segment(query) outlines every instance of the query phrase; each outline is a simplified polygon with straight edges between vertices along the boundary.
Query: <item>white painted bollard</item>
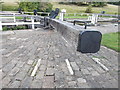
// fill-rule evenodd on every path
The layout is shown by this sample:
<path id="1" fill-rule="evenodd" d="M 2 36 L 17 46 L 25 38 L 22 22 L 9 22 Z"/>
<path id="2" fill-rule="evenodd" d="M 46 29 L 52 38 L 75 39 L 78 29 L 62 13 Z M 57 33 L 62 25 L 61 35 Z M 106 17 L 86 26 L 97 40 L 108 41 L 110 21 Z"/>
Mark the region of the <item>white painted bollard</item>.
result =
<path id="1" fill-rule="evenodd" d="M 59 20 L 63 21 L 64 19 L 64 15 L 66 12 L 66 10 L 64 9 L 62 9 L 60 15 Z"/>
<path id="2" fill-rule="evenodd" d="M 36 29 L 34 27 L 34 17 L 31 17 L 32 25 L 32 29 Z"/>

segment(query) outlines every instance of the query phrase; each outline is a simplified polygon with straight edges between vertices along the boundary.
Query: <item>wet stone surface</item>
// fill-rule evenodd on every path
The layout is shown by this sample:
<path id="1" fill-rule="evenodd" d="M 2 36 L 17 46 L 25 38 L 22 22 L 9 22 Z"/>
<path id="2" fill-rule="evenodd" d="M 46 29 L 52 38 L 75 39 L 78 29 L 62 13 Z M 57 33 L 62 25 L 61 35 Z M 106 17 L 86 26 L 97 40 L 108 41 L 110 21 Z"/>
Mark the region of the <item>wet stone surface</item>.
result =
<path id="1" fill-rule="evenodd" d="M 59 33 L 52 30 L 46 30 L 41 29 L 37 30 L 25 30 L 15 31 L 15 34 L 5 35 L 4 33 L 3 38 L 3 39 L 1 43 L 2 45 L 2 49 L 0 50 L 2 53 L 2 65 L 0 69 L 2 69 L 2 84 L 3 88 L 56 88 L 72 88 L 76 87 L 83 88 L 107 88 L 111 87 L 116 88 L 118 87 L 118 73 L 117 75 L 118 70 L 117 65 L 118 67 L 118 53 L 105 47 L 101 46 L 101 47 L 100 51 L 94 54 L 83 54 L 79 52 L 78 52 L 71 46 L 66 46 L 66 42 Z M 106 71 L 101 68 L 98 64 L 93 61 L 93 57 L 99 58 L 100 62 L 110 70 Z M 68 59 L 73 70 L 74 74 L 75 75 L 70 75 L 70 73 L 65 61 L 65 59 Z M 41 59 L 40 64 L 36 71 L 34 76 L 30 76 L 33 71 L 33 70 L 37 64 L 37 60 Z"/>

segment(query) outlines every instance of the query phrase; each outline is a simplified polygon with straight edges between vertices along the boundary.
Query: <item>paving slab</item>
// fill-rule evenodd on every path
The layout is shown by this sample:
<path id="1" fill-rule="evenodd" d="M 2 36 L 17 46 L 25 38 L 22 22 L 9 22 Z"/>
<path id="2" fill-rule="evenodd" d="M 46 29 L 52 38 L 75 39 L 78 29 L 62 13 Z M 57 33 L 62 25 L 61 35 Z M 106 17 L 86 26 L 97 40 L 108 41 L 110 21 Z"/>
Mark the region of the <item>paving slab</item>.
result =
<path id="1" fill-rule="evenodd" d="M 79 52 L 78 52 L 71 46 L 67 45 L 67 42 L 64 41 L 61 35 L 57 32 L 53 30 L 46 30 L 40 29 L 38 30 L 20 30 L 15 31 L 15 34 L 3 34 L 2 46 L 3 46 L 1 51 L 2 53 L 2 83 L 3 83 L 2 87 L 5 88 L 14 87 L 19 88 L 17 87 L 24 88 L 42 88 L 40 87 L 47 88 L 66 88 L 70 87 L 75 88 L 73 87 L 86 88 L 91 88 L 89 87 L 96 88 L 100 88 L 104 87 L 105 88 L 109 88 L 109 84 L 110 85 L 114 87 L 118 87 L 118 82 L 117 84 L 118 78 L 118 53 L 114 51 L 103 46 L 101 46 L 100 51 L 96 53 L 87 54 L 83 54 Z M 93 61 L 92 57 L 96 57 L 99 58 L 100 62 L 106 66 L 109 70 L 110 71 L 106 71 L 101 68 L 97 63 Z M 36 72 L 35 76 L 31 77 L 30 74 L 33 69 L 36 64 L 37 59 L 41 59 L 41 62 L 39 67 Z M 65 62 L 66 59 L 69 59 L 72 69 L 73 67 L 74 75 L 70 75 L 69 71 Z"/>

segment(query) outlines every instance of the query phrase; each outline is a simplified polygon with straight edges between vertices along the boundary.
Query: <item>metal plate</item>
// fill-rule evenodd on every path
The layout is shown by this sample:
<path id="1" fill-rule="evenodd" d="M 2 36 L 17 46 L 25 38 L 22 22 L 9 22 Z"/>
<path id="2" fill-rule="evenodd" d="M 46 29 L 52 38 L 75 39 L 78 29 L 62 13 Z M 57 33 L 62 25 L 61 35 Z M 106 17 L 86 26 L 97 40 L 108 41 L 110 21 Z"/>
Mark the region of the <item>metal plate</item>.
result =
<path id="1" fill-rule="evenodd" d="M 78 44 L 77 51 L 84 53 L 97 53 L 95 52 L 99 51 L 101 42 L 102 34 L 98 31 L 84 31 L 82 32 L 81 33 L 80 31 Z"/>

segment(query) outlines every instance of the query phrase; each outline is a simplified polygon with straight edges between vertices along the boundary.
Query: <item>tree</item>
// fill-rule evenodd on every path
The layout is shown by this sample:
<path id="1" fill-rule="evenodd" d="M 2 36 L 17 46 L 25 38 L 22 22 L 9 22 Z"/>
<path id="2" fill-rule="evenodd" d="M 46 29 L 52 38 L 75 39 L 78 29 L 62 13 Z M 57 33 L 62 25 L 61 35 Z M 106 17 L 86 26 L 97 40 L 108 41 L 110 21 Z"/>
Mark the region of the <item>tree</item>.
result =
<path id="1" fill-rule="evenodd" d="M 86 9 L 85 13 L 92 13 L 92 5 L 89 5 Z"/>
<path id="2" fill-rule="evenodd" d="M 50 12 L 52 9 L 53 5 L 51 3 L 45 2 L 40 2 L 39 7 L 39 9 L 37 10 L 44 12 Z"/>
<path id="3" fill-rule="evenodd" d="M 24 11 L 33 11 L 34 9 L 38 9 L 39 3 L 40 2 L 20 2 L 19 4 L 19 8 L 20 8 Z"/>
<path id="4" fill-rule="evenodd" d="M 120 1 L 118 2 L 107 2 L 110 4 L 116 5 L 120 5 Z"/>

